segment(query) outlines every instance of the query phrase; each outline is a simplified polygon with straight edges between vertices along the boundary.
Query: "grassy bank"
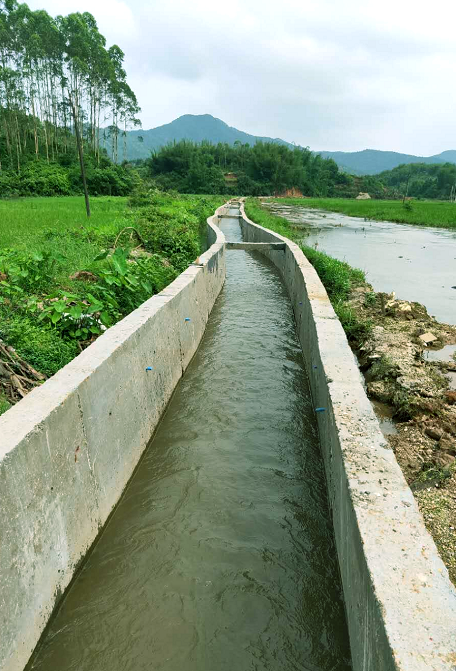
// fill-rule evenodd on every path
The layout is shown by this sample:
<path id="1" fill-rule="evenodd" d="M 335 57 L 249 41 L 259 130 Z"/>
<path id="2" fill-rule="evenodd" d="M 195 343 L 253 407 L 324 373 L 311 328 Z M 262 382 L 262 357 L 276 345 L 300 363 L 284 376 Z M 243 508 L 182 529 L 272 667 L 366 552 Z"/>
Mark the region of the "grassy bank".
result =
<path id="1" fill-rule="evenodd" d="M 456 204 L 447 202 L 429 201 L 409 201 L 404 204 L 400 201 L 382 200 L 372 200 L 360 201 L 348 199 L 326 198 L 309 198 L 303 199 L 285 198 L 278 201 L 283 204 L 319 209 L 372 220 L 387 221 L 423 226 L 428 226 L 444 228 L 456 228 Z"/>
<path id="2" fill-rule="evenodd" d="M 40 245 L 42 237 L 44 231 L 72 231 L 84 228 L 89 225 L 101 232 L 114 230 L 116 221 L 123 220 L 127 207 L 127 198 L 119 197 L 97 197 L 91 198 L 92 217 L 87 220 L 83 198 L 79 196 L 70 196 L 66 197 L 40 197 L 0 200 L 0 249 L 6 247 L 27 248 L 36 244 Z"/>
<path id="3" fill-rule="evenodd" d="M 300 244 L 301 249 L 315 268 L 327 291 L 332 304 L 340 320 L 349 340 L 361 341 L 368 336 L 371 326 L 369 321 L 360 319 L 347 303 L 353 288 L 366 284 L 365 275 L 361 270 L 353 268 L 346 263 L 333 258 L 308 246 Z M 245 207 L 247 216 L 255 222 L 295 241 L 302 237 L 290 224 L 286 219 L 271 214 L 262 207 L 257 199 L 246 200 Z"/>
<path id="4" fill-rule="evenodd" d="M 150 194 L 142 194 L 128 202 L 123 198 L 105 197 L 92 199 L 93 216 L 87 221 L 82 199 L 73 197 L 28 199 L 0 202 L 0 412 L 41 381 L 41 374 L 52 375 L 104 331 L 163 288 L 199 256 L 203 248 L 206 220 L 223 201 L 223 197 L 187 196 L 182 197 L 157 192 Z M 1 366 L 5 365 L 16 374 L 16 378 L 10 380 Z M 16 352 L 9 352 L 7 347 L 13 347 Z"/>

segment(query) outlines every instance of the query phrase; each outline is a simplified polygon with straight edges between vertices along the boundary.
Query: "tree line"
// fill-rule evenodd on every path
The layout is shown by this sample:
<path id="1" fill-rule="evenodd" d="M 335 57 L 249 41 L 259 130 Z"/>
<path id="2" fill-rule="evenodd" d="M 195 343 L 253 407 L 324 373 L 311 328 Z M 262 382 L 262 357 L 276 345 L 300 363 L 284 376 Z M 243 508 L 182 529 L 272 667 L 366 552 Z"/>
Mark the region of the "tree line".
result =
<path id="1" fill-rule="evenodd" d="M 405 196 L 418 198 L 448 200 L 451 196 L 454 200 L 456 189 L 456 165 L 451 163 L 437 164 L 414 163 L 401 165 L 389 171 L 385 171 L 376 176 L 388 189 L 391 197 L 399 198 Z"/>
<path id="2" fill-rule="evenodd" d="M 19 174 L 33 161 L 50 164 L 68 165 L 79 159 L 83 168 L 84 154 L 89 154 L 91 166 L 95 168 L 106 167 L 105 152 L 101 147 L 108 139 L 114 161 L 120 161 L 123 137 L 123 158 L 126 158 L 126 129 L 140 124 L 136 114 L 140 112 L 136 97 L 126 81 L 126 73 L 123 67 L 124 54 L 117 44 L 107 48 L 105 38 L 99 31 L 94 17 L 88 12 L 52 17 L 44 10 L 32 11 L 25 3 L 20 4 L 15 0 L 0 0 L 0 180 L 5 170 Z"/>
<path id="3" fill-rule="evenodd" d="M 174 189 L 182 193 L 240 193 L 244 195 L 277 195 L 292 189 L 300 191 L 303 195 L 320 196 L 343 195 L 344 191 L 351 188 L 353 181 L 350 176 L 340 171 L 336 163 L 331 159 L 325 159 L 305 148 L 297 147 L 293 149 L 277 143 L 258 142 L 253 146 L 237 142 L 232 146 L 226 143 L 212 144 L 208 142 L 196 143 L 183 140 L 168 145 L 155 152 L 145 163 L 142 173 L 152 178 L 162 188 L 166 190 Z"/>

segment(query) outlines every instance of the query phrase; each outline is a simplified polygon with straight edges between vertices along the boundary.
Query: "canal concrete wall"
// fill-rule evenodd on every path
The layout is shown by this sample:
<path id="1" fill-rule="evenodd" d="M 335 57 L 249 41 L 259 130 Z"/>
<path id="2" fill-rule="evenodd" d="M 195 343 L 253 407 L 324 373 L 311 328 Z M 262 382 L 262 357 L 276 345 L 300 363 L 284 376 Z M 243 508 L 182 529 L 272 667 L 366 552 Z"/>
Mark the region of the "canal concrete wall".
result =
<path id="1" fill-rule="evenodd" d="M 292 301 L 298 333 L 306 363 L 317 417 L 326 472 L 328 491 L 346 607 L 354 671 L 456 671 L 456 591 L 449 580 L 448 573 L 426 528 L 412 493 L 380 430 L 379 425 L 363 387 L 361 375 L 340 323 L 317 274 L 298 246 L 289 240 L 250 221 L 242 204 L 240 222 L 245 242 L 285 243 L 285 251 L 261 250 L 280 270 Z"/>
<path id="2" fill-rule="evenodd" d="M 109 330 L 41 387 L 33 391 L 0 418 L 0 668 L 4 671 L 22 671 L 34 649 L 60 596 L 69 584 L 78 566 L 121 496 L 165 409 L 175 387 L 196 350 L 204 332 L 208 317 L 225 280 L 225 238 L 215 224 L 225 210 L 221 207 L 208 221 L 209 249 L 171 284 Z"/>

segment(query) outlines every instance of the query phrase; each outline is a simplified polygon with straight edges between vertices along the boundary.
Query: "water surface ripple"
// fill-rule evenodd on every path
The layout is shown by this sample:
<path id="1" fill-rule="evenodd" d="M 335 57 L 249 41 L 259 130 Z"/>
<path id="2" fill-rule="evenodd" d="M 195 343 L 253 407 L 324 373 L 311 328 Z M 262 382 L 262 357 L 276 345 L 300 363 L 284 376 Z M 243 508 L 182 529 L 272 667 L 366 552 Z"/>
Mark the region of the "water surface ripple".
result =
<path id="1" fill-rule="evenodd" d="M 227 252 L 227 282 L 213 310 L 201 346 L 177 388 L 165 416 L 123 498 L 61 606 L 31 667 L 41 671 L 346 671 L 350 669 L 348 641 L 335 550 L 327 506 L 324 477 L 307 380 L 295 331 L 290 303 L 275 268 L 259 256 L 240 251 Z M 228 240 L 241 239 L 237 219 L 224 219 L 223 227 Z"/>

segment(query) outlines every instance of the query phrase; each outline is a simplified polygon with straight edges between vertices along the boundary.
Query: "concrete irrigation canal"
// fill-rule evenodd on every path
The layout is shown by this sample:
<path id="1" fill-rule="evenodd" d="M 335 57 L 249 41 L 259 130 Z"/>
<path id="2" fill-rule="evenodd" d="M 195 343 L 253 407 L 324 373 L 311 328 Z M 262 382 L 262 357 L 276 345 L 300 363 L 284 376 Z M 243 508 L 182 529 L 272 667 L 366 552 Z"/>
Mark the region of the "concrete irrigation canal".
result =
<path id="1" fill-rule="evenodd" d="M 171 285 L 109 331 L 59 373 L 0 418 L 1 551 L 0 558 L 1 615 L 0 666 L 4 670 L 77 671 L 233 671 L 454 670 L 456 666 L 456 594 L 391 451 L 387 449 L 347 342 L 318 277 L 295 244 L 248 221 L 240 204 L 232 202 L 208 221 L 209 250 Z"/>

